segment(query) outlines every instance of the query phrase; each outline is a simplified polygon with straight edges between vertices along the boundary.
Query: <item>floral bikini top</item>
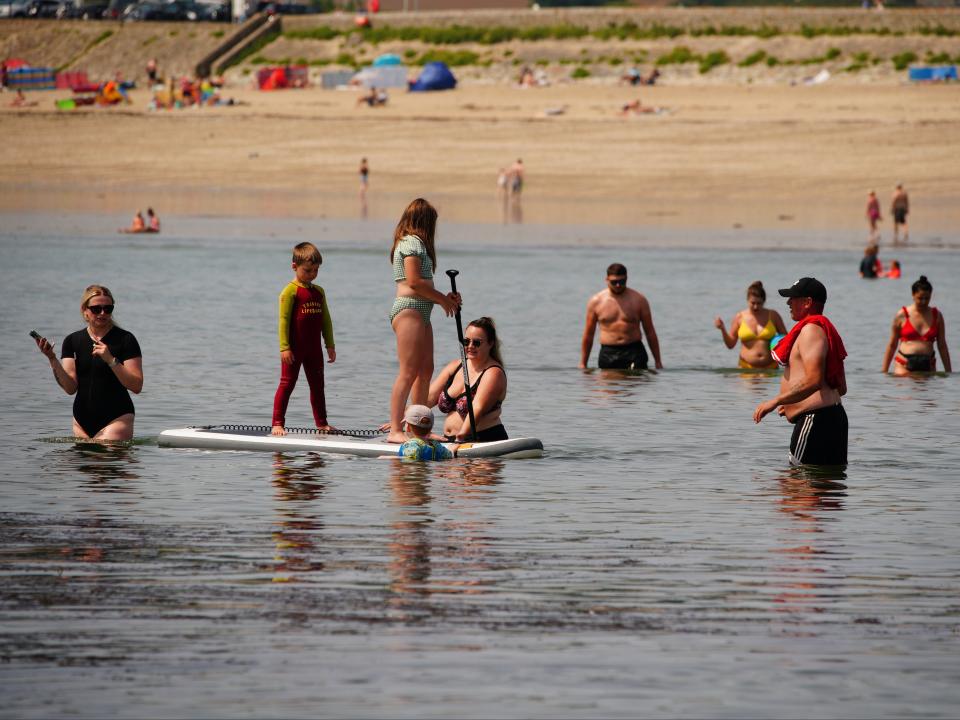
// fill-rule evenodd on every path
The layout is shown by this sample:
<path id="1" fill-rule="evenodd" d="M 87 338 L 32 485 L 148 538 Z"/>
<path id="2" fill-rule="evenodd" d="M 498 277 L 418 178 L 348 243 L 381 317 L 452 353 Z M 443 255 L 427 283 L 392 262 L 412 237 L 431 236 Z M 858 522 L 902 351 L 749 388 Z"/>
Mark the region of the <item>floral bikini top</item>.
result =
<path id="1" fill-rule="evenodd" d="M 453 399 L 449 394 L 449 389 L 455 376 L 460 372 L 463 366 L 461 362 L 451 374 L 446 383 L 438 398 L 437 406 L 441 413 L 447 414 L 456 410 L 461 418 L 466 418 L 468 411 L 466 395 L 465 391 Z M 503 372 L 502 366 L 494 364 L 486 368 L 481 372 L 476 381 L 471 387 L 471 397 L 475 397 L 478 388 L 484 374 L 488 370 L 492 367 L 500 368 Z M 502 400 L 498 400 L 495 404 L 488 412 L 492 412 L 500 408 L 502 404 Z"/>

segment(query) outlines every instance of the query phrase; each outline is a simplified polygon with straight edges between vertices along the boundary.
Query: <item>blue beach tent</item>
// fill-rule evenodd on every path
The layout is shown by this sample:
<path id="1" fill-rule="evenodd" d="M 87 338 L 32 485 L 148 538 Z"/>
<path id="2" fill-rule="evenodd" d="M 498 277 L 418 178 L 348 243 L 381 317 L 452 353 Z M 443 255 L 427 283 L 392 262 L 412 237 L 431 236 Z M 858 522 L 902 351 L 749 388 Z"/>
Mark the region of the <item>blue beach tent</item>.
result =
<path id="1" fill-rule="evenodd" d="M 444 62 L 431 62 L 424 65 L 422 70 L 418 79 L 410 85 L 410 91 L 428 91 L 452 89 L 456 87 L 457 80 Z"/>
<path id="2" fill-rule="evenodd" d="M 929 66 L 927 67 L 914 67 L 909 69 L 909 80 L 913 81 L 930 82 L 943 82 L 951 80 L 957 81 L 958 77 L 956 66 Z"/>
<path id="3" fill-rule="evenodd" d="M 394 66 L 402 65 L 402 60 L 398 55 L 391 53 L 387 53 L 379 56 L 372 63 L 373 67 Z"/>

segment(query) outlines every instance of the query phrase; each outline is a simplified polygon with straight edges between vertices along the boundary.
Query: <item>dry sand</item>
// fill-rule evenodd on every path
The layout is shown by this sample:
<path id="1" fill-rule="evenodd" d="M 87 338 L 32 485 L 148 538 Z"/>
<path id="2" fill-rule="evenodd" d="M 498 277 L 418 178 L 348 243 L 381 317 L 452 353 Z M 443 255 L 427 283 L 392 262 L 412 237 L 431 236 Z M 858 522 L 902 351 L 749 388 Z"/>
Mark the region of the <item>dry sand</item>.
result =
<path id="1" fill-rule="evenodd" d="M 419 195 L 438 199 L 446 219 L 496 221 L 496 170 L 522 156 L 528 172 L 523 204 L 524 222 L 609 223 L 682 227 L 833 229 L 864 235 L 863 207 L 868 189 L 876 188 L 886 206 L 896 180 L 904 181 L 913 199 L 912 231 L 955 235 L 960 223 L 960 109 L 956 85 L 670 86 L 638 89 L 607 84 L 570 83 L 541 89 L 469 84 L 450 92 L 421 94 L 393 93 L 386 108 L 356 107 L 356 92 L 312 89 L 264 93 L 233 87 L 225 93 L 246 102 L 246 106 L 146 112 L 147 94 L 135 90 L 133 106 L 54 112 L 55 93 L 34 93 L 41 106 L 20 111 L 8 108 L 10 94 L 1 95 L 0 124 L 5 140 L 0 187 L 0 211 L 129 211 L 152 203 L 164 213 L 354 217 L 357 213 L 357 166 L 362 155 L 371 161 L 371 215 L 396 218 L 406 200 Z M 620 104 L 639 96 L 645 104 L 667 107 L 668 113 L 624 118 L 617 115 Z M 544 111 L 561 108 L 564 114 L 549 116 Z"/>

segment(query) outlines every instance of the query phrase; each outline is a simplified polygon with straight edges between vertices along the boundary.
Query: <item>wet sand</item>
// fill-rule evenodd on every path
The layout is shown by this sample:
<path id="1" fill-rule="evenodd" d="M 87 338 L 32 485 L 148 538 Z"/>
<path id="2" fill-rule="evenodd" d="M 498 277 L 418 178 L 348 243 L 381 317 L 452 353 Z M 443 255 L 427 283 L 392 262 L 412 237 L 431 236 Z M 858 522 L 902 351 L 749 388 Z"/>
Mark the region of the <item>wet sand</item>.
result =
<path id="1" fill-rule="evenodd" d="M 42 103 L 34 109 L 0 109 L 0 128 L 17 142 L 7 145 L 0 182 L 0 211 L 128 212 L 151 203 L 166 214 L 352 218 L 359 213 L 357 166 L 362 155 L 371 161 L 369 216 L 392 219 L 407 199 L 419 195 L 440 199 L 449 220 L 497 221 L 496 170 L 522 156 L 527 169 L 522 222 L 799 230 L 828 228 L 866 236 L 863 208 L 868 189 L 877 189 L 885 209 L 884 233 L 889 234 L 888 199 L 895 183 L 902 180 L 912 195 L 912 233 L 951 233 L 960 223 L 957 121 L 960 117 L 955 87 L 845 83 L 807 87 L 718 85 L 634 88 L 605 84 L 573 83 L 528 90 L 500 85 L 467 84 L 451 92 L 424 94 L 393 92 L 386 108 L 356 107 L 356 92 L 313 89 L 270 93 L 230 87 L 224 93 L 244 102 L 243 106 L 146 112 L 147 92 L 135 90 L 131 107 L 53 111 L 54 92 L 32 94 Z M 638 96 L 644 104 L 668 108 L 663 114 L 620 117 L 619 106 Z"/>

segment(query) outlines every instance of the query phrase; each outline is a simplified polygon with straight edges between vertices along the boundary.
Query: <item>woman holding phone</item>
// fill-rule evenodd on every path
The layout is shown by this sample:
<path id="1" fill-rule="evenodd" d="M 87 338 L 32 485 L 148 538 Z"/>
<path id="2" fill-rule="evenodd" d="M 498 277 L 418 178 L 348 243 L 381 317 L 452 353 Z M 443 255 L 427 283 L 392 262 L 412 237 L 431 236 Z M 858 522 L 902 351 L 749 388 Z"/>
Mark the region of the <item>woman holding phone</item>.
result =
<path id="1" fill-rule="evenodd" d="M 100 440 L 130 440 L 133 436 L 135 410 L 129 392 L 139 393 L 143 386 L 143 376 L 141 350 L 133 334 L 117 326 L 113 320 L 115 301 L 109 289 L 101 285 L 91 285 L 84 290 L 81 301 L 81 315 L 88 326 L 64 338 L 60 361 L 56 356 L 53 345 L 43 337 L 34 337 L 38 347 L 50 363 L 56 381 L 67 394 L 75 396 L 73 406 L 73 432 L 76 437 Z"/>

